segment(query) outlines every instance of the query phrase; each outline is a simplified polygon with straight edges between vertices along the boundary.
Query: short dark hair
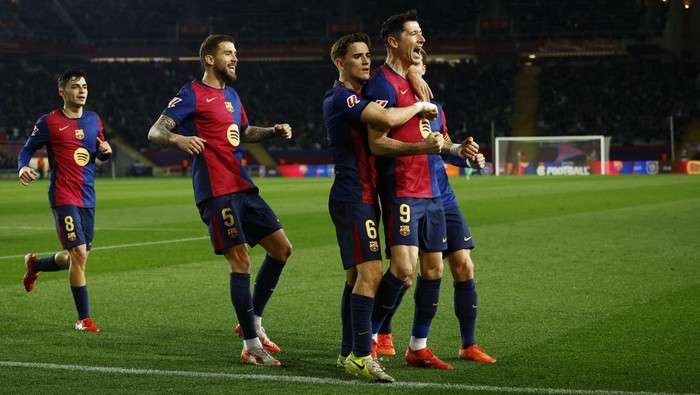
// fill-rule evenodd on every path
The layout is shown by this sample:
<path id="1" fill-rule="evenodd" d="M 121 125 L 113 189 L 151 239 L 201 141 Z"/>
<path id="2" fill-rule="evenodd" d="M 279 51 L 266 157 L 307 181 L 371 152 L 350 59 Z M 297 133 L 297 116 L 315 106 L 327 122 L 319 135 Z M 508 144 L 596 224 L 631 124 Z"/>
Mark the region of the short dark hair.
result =
<path id="1" fill-rule="evenodd" d="M 65 88 L 70 80 L 75 79 L 86 78 L 86 74 L 84 70 L 78 67 L 71 67 L 63 72 L 57 79 L 57 83 L 59 88 Z"/>
<path id="2" fill-rule="evenodd" d="M 224 42 L 228 42 L 235 43 L 233 38 L 228 35 L 219 34 L 215 35 L 209 35 L 202 43 L 200 47 L 199 53 L 201 66 L 204 71 L 206 65 L 205 58 L 206 55 L 215 55 L 217 50 L 220 43 Z"/>
<path id="3" fill-rule="evenodd" d="M 369 36 L 367 34 L 360 32 L 345 35 L 339 39 L 333 44 L 330 55 L 333 62 L 338 58 L 344 59 L 347 54 L 349 47 L 353 44 L 357 42 L 362 42 L 366 44 L 370 49 L 371 43 Z"/>
<path id="4" fill-rule="evenodd" d="M 395 37 L 400 35 L 404 27 L 405 22 L 410 21 L 418 21 L 417 11 L 413 9 L 400 14 L 392 15 L 385 21 L 382 24 L 380 32 L 380 36 L 385 45 L 388 43 L 388 38 L 393 36 Z"/>

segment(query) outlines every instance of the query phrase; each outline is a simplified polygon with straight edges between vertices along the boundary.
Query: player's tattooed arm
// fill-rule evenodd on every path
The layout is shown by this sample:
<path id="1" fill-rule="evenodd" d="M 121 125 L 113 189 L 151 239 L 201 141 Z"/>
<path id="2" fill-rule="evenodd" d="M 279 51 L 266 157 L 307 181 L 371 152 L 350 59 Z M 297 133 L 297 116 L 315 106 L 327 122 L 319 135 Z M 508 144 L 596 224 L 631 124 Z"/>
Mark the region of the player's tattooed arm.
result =
<path id="1" fill-rule="evenodd" d="M 242 135 L 242 141 L 246 143 L 256 143 L 278 136 L 287 140 L 291 139 L 292 135 L 292 130 L 290 124 L 276 124 L 272 127 L 268 127 L 248 126 L 244 131 Z"/>
<path id="2" fill-rule="evenodd" d="M 162 114 L 150 129 L 148 135 L 148 140 L 162 146 L 166 146 L 175 145 L 185 152 L 191 155 L 196 155 L 201 153 L 204 149 L 204 143 L 207 141 L 196 136 L 185 136 L 172 132 L 177 126 L 176 122 L 171 118 Z"/>

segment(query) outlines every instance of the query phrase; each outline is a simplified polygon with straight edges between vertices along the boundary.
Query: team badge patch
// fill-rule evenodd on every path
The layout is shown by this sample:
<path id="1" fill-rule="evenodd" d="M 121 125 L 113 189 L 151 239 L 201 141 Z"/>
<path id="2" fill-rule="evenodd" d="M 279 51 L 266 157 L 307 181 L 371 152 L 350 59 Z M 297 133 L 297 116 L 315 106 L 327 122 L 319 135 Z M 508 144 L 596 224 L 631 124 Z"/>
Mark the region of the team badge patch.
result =
<path id="1" fill-rule="evenodd" d="M 352 95 L 346 99 L 349 108 L 353 108 L 359 101 L 356 95 Z"/>
<path id="2" fill-rule="evenodd" d="M 375 252 L 377 252 L 379 249 L 379 245 L 378 241 L 370 241 L 369 243 L 369 247 L 370 251 Z"/>
<path id="3" fill-rule="evenodd" d="M 400 235 L 402 236 L 406 236 L 410 235 L 410 225 L 400 225 L 399 230 Z"/>
<path id="4" fill-rule="evenodd" d="M 69 232 L 67 235 L 67 239 L 72 242 L 76 240 L 76 233 L 74 232 Z"/>
<path id="5" fill-rule="evenodd" d="M 232 104 L 232 103 L 227 101 L 225 104 L 227 110 L 232 113 L 234 112 L 234 108 Z"/>
<path id="6" fill-rule="evenodd" d="M 80 140 L 82 140 L 84 137 L 84 130 L 82 129 L 76 129 L 75 132 L 75 137 Z"/>
<path id="7" fill-rule="evenodd" d="M 183 100 L 177 97 L 174 97 L 168 104 L 167 108 L 172 108 L 178 103 L 182 101 Z"/>
<path id="8" fill-rule="evenodd" d="M 232 239 L 237 237 L 238 233 L 237 229 L 234 227 L 235 228 L 231 228 L 227 229 L 227 236 Z"/>

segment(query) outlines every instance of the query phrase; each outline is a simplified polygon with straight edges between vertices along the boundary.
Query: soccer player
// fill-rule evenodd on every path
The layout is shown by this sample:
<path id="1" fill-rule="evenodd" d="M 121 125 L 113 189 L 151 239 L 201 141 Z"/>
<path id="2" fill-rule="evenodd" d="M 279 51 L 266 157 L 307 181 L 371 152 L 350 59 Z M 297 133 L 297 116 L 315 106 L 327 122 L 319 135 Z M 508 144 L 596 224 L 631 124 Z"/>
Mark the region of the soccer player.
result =
<path id="1" fill-rule="evenodd" d="M 417 102 L 411 106 L 387 109 L 362 97 L 361 90 L 370 73 L 370 39 L 365 33 L 354 33 L 342 37 L 332 45 L 331 58 L 340 73 L 332 89 L 326 92 L 323 105 L 323 117 L 329 146 L 335 165 L 335 179 L 330 192 L 329 211 L 335 226 L 343 264 L 347 274 L 341 306 L 343 340 L 338 365 L 344 367 L 348 372 L 377 381 L 394 382 L 393 378 L 384 372 L 370 354 L 372 349 L 371 316 L 374 304 L 374 297 L 382 275 L 381 249 L 378 236 L 379 212 L 374 156 L 369 151 L 365 122 L 388 128 L 400 126 L 418 114 L 432 118 L 436 115 L 435 106 L 429 103 Z M 436 152 L 442 143 L 442 136 L 430 134 L 424 141 L 413 143 L 393 142 L 392 152 L 405 155 L 426 152 Z"/>
<path id="2" fill-rule="evenodd" d="M 373 154 L 384 157 L 376 160 L 380 195 L 382 199 L 382 215 L 385 223 L 386 243 L 390 251 L 390 267 L 383 277 L 378 290 L 372 319 L 373 335 L 376 336 L 384 318 L 394 307 L 406 281 L 412 276 L 420 252 L 420 275 L 416 283 L 414 321 L 410 343 L 405 355 L 405 362 L 411 366 L 441 369 L 452 369 L 451 365 L 440 360 L 427 345 L 427 339 L 431 324 L 437 310 L 443 266 L 441 256 L 447 241 L 444 215 L 437 181 L 433 171 L 435 161 L 442 160 L 436 155 L 418 155 L 403 157 L 395 157 L 383 147 L 382 140 L 389 139 L 407 142 L 421 141 L 432 133 L 428 120 L 415 118 L 397 128 L 383 128 L 368 124 L 369 145 Z M 388 108 L 414 105 L 417 100 L 406 77 L 409 67 L 420 62 L 420 51 L 425 41 L 414 9 L 407 12 L 391 16 L 382 25 L 380 34 L 387 50 L 387 62 L 377 70 L 366 86 L 366 97 Z M 475 146 L 468 144 L 445 144 L 442 148 L 433 152 L 465 157 L 476 157 Z"/>
<path id="3" fill-rule="evenodd" d="M 477 311 L 477 295 L 474 278 L 474 264 L 469 253 L 475 247 L 470 230 L 457 203 L 456 198 L 450 184 L 444 165 L 436 160 L 434 169 L 440 189 L 442 204 L 444 209 L 447 229 L 447 248 L 443 253 L 443 258 L 447 259 L 454 281 L 454 312 L 460 325 L 461 344 L 457 358 L 479 362 L 492 363 L 497 362 L 477 345 L 475 339 L 475 330 Z M 395 355 L 395 350 L 393 344 L 391 320 L 406 291 L 410 285 L 412 277 L 407 283 L 401 294 L 394 310 L 385 319 L 379 332 L 378 339 L 377 353 L 385 355 Z M 430 122 L 431 130 L 442 133 L 445 137 L 445 141 L 450 141 L 448 133 L 444 111 L 439 103 L 432 101 L 437 107 L 439 116 Z M 478 153 L 472 164 L 467 159 L 451 156 L 445 158 L 454 166 L 483 168 L 485 164 L 484 154 Z M 421 75 L 425 74 L 427 68 L 426 64 L 427 54 L 421 49 L 422 61 L 417 67 Z M 472 143 L 477 148 L 478 144 Z"/>
<path id="4" fill-rule="evenodd" d="M 96 161 L 106 161 L 112 154 L 111 146 L 105 140 L 102 123 L 98 115 L 84 109 L 88 94 L 88 88 L 85 72 L 78 68 L 69 68 L 58 77 L 58 93 L 63 99 L 63 106 L 39 118 L 18 157 L 18 176 L 22 184 L 27 186 L 39 176 L 28 164 L 35 151 L 46 145 L 51 169 L 49 180 L 49 201 L 54 217 L 59 240 L 65 250 L 41 259 L 30 253 L 25 256 L 26 272 L 23 279 L 24 288 L 28 293 L 33 290 L 40 272 L 50 272 L 68 269 L 70 285 L 78 316 L 75 327 L 79 331 L 96 332 L 100 330 L 91 319 L 85 270 L 94 235 L 94 221 L 95 201 L 94 178 Z"/>
<path id="5" fill-rule="evenodd" d="M 174 145 L 190 155 L 195 200 L 202 220 L 208 227 L 214 252 L 225 257 L 230 267 L 230 296 L 239 324 L 235 330 L 243 339 L 243 349 L 239 358 L 242 363 L 258 365 L 281 366 L 280 362 L 269 353 L 280 352 L 280 348 L 268 338 L 262 324 L 263 311 L 275 288 L 285 265 L 292 252 L 292 246 L 274 212 L 258 194 L 258 190 L 242 163 L 243 155 L 239 147 L 241 142 L 258 142 L 275 137 L 289 140 L 292 136 L 292 128 L 286 123 L 276 124 L 272 127 L 261 127 L 249 125 L 246 113 L 237 92 L 226 83 L 237 80 L 237 53 L 233 38 L 226 35 L 211 35 L 202 42 L 199 53 L 204 75 L 184 85 L 149 131 L 148 140 L 163 146 Z M 259 244 L 266 250 L 266 256 L 256 276 L 253 295 L 250 290 L 250 258 L 248 247 Z M 172 132 L 178 126 L 180 134 Z"/>

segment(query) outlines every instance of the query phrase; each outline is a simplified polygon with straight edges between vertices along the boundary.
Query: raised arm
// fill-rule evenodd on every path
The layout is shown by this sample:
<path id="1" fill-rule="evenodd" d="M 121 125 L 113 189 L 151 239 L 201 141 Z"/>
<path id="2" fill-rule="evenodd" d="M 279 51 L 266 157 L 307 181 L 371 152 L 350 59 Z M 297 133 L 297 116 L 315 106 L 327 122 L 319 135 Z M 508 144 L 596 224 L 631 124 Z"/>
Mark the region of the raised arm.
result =
<path id="1" fill-rule="evenodd" d="M 161 115 L 151 127 L 148 134 L 148 140 L 161 146 L 170 146 L 174 145 L 190 155 L 196 155 L 200 153 L 204 150 L 204 143 L 207 141 L 196 136 L 185 136 L 171 132 L 176 128 L 177 124 L 173 119 L 165 115 Z"/>

